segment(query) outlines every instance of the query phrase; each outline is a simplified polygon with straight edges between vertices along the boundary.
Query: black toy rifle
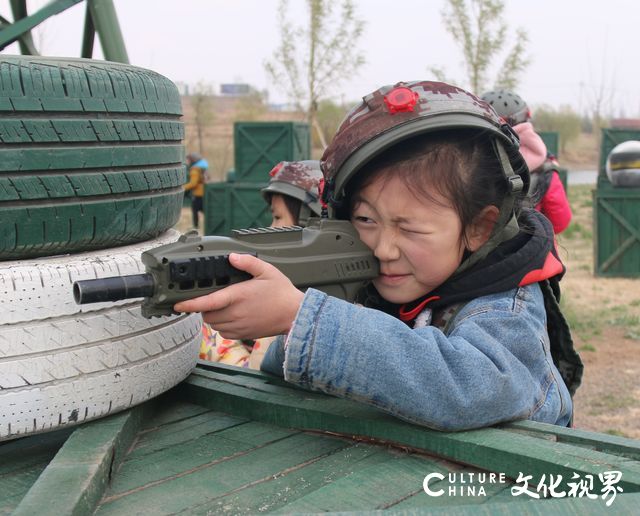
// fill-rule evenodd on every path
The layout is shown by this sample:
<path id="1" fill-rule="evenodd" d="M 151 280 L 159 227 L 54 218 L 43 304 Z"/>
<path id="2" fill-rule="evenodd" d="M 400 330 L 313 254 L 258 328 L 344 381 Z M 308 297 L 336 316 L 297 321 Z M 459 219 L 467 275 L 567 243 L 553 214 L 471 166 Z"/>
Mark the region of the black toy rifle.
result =
<path id="1" fill-rule="evenodd" d="M 142 313 L 146 318 L 176 314 L 173 307 L 177 302 L 201 296 L 221 289 L 229 285 L 250 279 L 250 275 L 231 266 L 228 260 L 229 253 L 249 253 L 273 265 L 289 278 L 295 286 L 302 289 L 313 287 L 335 297 L 352 301 L 358 291 L 366 282 L 379 274 L 379 264 L 368 247 L 361 242 L 356 231 L 348 221 L 311 218 L 307 227 L 265 228 L 234 230 L 231 237 L 212 236 L 203 237 L 190 233 L 181 236 L 178 241 L 143 252 L 141 258 L 147 273 L 79 281 L 73 284 L 74 298 L 78 304 L 104 302 L 143 297 Z"/>

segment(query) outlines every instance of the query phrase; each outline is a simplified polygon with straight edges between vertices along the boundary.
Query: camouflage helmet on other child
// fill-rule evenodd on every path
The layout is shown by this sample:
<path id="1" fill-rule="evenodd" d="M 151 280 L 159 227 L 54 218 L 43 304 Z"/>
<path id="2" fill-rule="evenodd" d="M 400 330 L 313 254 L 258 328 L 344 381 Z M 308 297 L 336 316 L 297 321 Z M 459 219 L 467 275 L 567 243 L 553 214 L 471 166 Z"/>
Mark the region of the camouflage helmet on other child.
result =
<path id="1" fill-rule="evenodd" d="M 271 194 L 278 194 L 288 196 L 301 201 L 300 212 L 296 217 L 301 225 L 306 225 L 309 216 L 321 216 L 320 190 L 323 177 L 318 160 L 307 160 L 305 161 L 280 162 L 270 172 L 271 178 L 267 187 L 263 188 L 261 192 L 266 201 L 270 202 Z"/>

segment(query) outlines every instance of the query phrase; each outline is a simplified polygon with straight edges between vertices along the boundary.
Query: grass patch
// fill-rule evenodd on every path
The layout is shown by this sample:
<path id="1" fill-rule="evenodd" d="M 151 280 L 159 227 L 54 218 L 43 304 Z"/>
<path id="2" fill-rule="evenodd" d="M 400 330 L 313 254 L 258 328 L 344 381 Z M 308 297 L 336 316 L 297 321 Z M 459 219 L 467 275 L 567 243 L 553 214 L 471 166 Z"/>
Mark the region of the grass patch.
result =
<path id="1" fill-rule="evenodd" d="M 595 352 L 596 350 L 596 349 L 593 345 L 589 344 L 585 344 L 579 348 L 579 351 Z"/>
<path id="2" fill-rule="evenodd" d="M 621 326 L 623 327 L 636 326 L 640 325 L 640 316 L 624 314 L 609 320 L 608 323 L 613 326 Z"/>
<path id="3" fill-rule="evenodd" d="M 563 296 L 561 300 L 561 309 L 572 332 L 580 337 L 580 339 L 586 343 L 593 338 L 602 334 L 602 328 L 604 324 L 603 318 L 599 317 L 594 313 L 586 313 L 583 311 L 579 314 L 567 299 L 567 296 Z"/>
<path id="4" fill-rule="evenodd" d="M 578 222 L 574 222 L 568 226 L 566 230 L 562 233 L 563 237 L 572 240 L 578 239 L 591 240 L 592 238 L 592 231 Z"/>
<path id="5" fill-rule="evenodd" d="M 617 429 L 608 429 L 603 431 L 603 433 L 614 436 L 625 437 L 629 437 L 625 433 Z"/>
<path id="6" fill-rule="evenodd" d="M 633 397 L 621 395 L 612 395 L 608 394 L 602 396 L 595 401 L 592 406 L 589 414 L 595 416 L 601 415 L 613 411 L 624 409 L 634 405 L 636 402 Z"/>
<path id="7" fill-rule="evenodd" d="M 625 332 L 624 337 L 627 339 L 640 341 L 640 328 L 638 329 L 632 329 Z"/>
<path id="8" fill-rule="evenodd" d="M 617 317 L 612 318 L 607 321 L 609 325 L 625 329 L 624 337 L 631 340 L 640 340 L 640 316 L 636 315 L 631 315 L 626 313 L 626 307 L 618 307 L 622 313 L 617 315 Z"/>

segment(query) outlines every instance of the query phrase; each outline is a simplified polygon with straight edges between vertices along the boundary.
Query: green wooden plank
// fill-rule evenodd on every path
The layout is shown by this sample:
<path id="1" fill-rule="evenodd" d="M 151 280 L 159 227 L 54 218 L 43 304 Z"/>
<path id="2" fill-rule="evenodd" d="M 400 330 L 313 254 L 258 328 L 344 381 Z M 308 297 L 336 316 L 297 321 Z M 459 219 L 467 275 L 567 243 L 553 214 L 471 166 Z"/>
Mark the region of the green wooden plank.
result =
<path id="1" fill-rule="evenodd" d="M 252 484 L 268 481 L 286 471 L 304 466 L 351 444 L 345 440 L 301 433 L 252 450 L 246 453 L 220 461 L 214 461 L 161 482 L 153 484 L 116 496 L 108 497 L 102 500 L 96 514 L 101 516 L 109 514 L 121 515 L 126 514 L 172 514 L 187 509 L 197 503 L 201 503 L 246 487 Z"/>
<path id="2" fill-rule="evenodd" d="M 0 444 L 0 479 L 7 475 L 11 475 L 20 470 L 39 464 L 44 463 L 48 464 L 72 432 L 73 429 L 66 428 L 66 429 L 50 433 L 38 434 L 33 436 L 21 438 L 6 442 Z"/>
<path id="3" fill-rule="evenodd" d="M 575 429 L 571 429 L 554 425 L 542 423 L 536 423 L 529 421 L 522 421 L 511 423 L 503 427 L 505 430 L 522 432 L 536 437 L 545 438 L 558 442 L 562 442 L 592 449 L 606 453 L 635 460 L 640 460 L 640 441 L 623 437 L 597 433 Z"/>
<path id="4" fill-rule="evenodd" d="M 0 478 L 0 515 L 12 514 L 15 509 L 46 467 L 48 463 L 54 454 L 41 462 L 19 470 L 10 475 Z"/>
<path id="5" fill-rule="evenodd" d="M 208 411 L 196 416 L 158 427 L 144 433 L 140 433 L 128 458 L 132 456 L 138 457 L 182 444 L 225 429 L 246 423 L 247 420 L 212 411 Z"/>
<path id="6" fill-rule="evenodd" d="M 385 515 L 401 514 L 406 516 L 427 514 L 432 515 L 471 516 L 547 516 L 551 515 L 558 516 L 601 516 L 609 514 L 614 515 L 626 515 L 637 514 L 640 501 L 640 494 L 619 494 L 608 508 L 601 499 L 595 500 L 583 498 L 568 498 L 543 500 L 533 503 L 524 501 L 516 503 L 474 504 L 470 505 L 450 506 L 438 508 L 390 511 L 384 511 Z M 344 515 L 354 513 L 334 513 L 334 516 Z M 376 512 L 368 514 L 379 514 Z"/>
<path id="7" fill-rule="evenodd" d="M 247 486 L 228 495 L 219 497 L 202 504 L 193 505 L 190 509 L 181 514 L 191 515 L 204 514 L 237 514 L 244 513 L 255 514 L 275 511 L 310 492 L 345 476 L 361 470 L 371 465 L 392 460 L 392 456 L 381 447 L 357 443 L 352 446 L 338 451 L 317 461 L 300 468 L 285 472 L 281 475 L 263 482 Z"/>
<path id="8" fill-rule="evenodd" d="M 512 484 L 510 480 L 506 483 L 490 483 L 470 485 L 459 481 L 450 482 L 446 479 L 441 481 L 429 483 L 430 488 L 436 491 L 444 490 L 444 495 L 437 497 L 427 495 L 422 488 L 415 494 L 388 508 L 394 511 L 426 508 L 449 507 L 471 504 L 479 504 L 510 503 L 523 501 L 519 498 L 513 497 L 510 491 Z M 456 490 L 449 491 L 450 487 Z M 481 486 L 483 490 L 479 491 Z"/>
<path id="9" fill-rule="evenodd" d="M 279 377 L 268 375 L 260 371 L 252 369 L 202 360 L 198 360 L 197 363 L 198 371 L 209 371 L 215 373 L 222 373 L 226 376 L 231 377 L 236 376 L 257 378 L 264 382 L 266 380 L 273 383 L 290 387 L 296 387 L 289 384 Z"/>
<path id="10" fill-rule="evenodd" d="M 522 472 L 531 475 L 536 480 L 547 474 L 563 475 L 565 482 L 573 473 L 592 474 L 612 470 L 622 471 L 624 477 L 619 485 L 627 491 L 640 491 L 640 464 L 614 455 L 590 450 L 563 443 L 556 443 L 496 428 L 489 428 L 464 432 L 450 433 L 434 431 L 406 423 L 363 405 L 328 397 L 324 403 L 310 393 L 300 394 L 297 400 L 289 394 L 280 396 L 276 392 L 262 393 L 253 386 L 248 389 L 234 383 L 239 377 L 234 377 L 225 382 L 213 380 L 210 373 L 197 371 L 180 385 L 186 398 L 214 409 L 224 410 L 239 416 L 263 421 L 282 426 L 314 430 L 323 430 L 348 435 L 361 435 L 412 447 L 485 470 L 501 472 L 514 479 Z"/>
<path id="11" fill-rule="evenodd" d="M 422 484 L 426 473 L 434 472 L 433 464 L 418 457 L 404 454 L 397 454 L 392 460 L 377 464 L 331 483 L 285 506 L 278 512 L 293 513 L 339 511 L 367 511 L 387 508 L 408 497 L 422 491 Z M 429 498 L 423 491 L 425 502 L 429 502 Z M 446 470 L 440 469 L 440 473 L 447 474 Z"/>
<path id="12" fill-rule="evenodd" d="M 249 376 L 234 374 L 227 374 L 226 370 L 212 364 L 208 370 L 204 370 L 199 367 L 193 371 L 186 384 L 177 386 L 175 391 L 178 396 L 190 385 L 192 380 L 209 391 L 209 395 L 217 391 L 217 386 L 227 385 L 231 388 L 236 387 L 238 393 L 242 393 L 244 397 L 250 398 L 254 394 L 267 401 L 271 399 L 281 402 L 290 402 L 292 410 L 301 407 L 310 412 L 316 411 L 329 412 L 336 414 L 341 414 L 349 418 L 370 417 L 377 415 L 381 418 L 388 420 L 393 418 L 364 404 L 334 397 L 318 392 L 310 391 L 290 384 L 279 378 L 256 371 L 254 375 Z M 183 394 L 182 398 L 199 403 L 203 402 L 200 398 L 194 399 Z M 230 414 L 235 407 L 229 407 L 229 410 L 220 409 Z M 211 383 L 207 383 L 209 379 Z"/>
<path id="13" fill-rule="evenodd" d="M 0 515 L 11 514 L 59 450 L 73 430 L 68 428 L 63 430 L 21 438 L 6 442 L 0 444 Z"/>
<path id="14" fill-rule="evenodd" d="M 107 499 L 133 490 L 145 488 L 149 485 L 154 485 L 172 481 L 176 476 L 242 455 L 253 449 L 273 443 L 293 435 L 295 431 L 252 422 L 231 428 L 220 432 L 193 437 L 188 441 L 165 447 L 155 452 L 140 454 L 135 449 L 126 457 L 106 494 Z"/>
<path id="15" fill-rule="evenodd" d="M 199 405 L 189 403 L 182 400 L 177 400 L 171 395 L 171 391 L 162 396 L 162 402 L 158 404 L 158 410 L 154 413 L 143 423 L 140 434 L 154 430 L 159 427 L 198 415 L 210 411 L 208 409 Z"/>
<path id="16" fill-rule="evenodd" d="M 75 430 L 19 504 L 14 515 L 57 514 L 84 515 L 92 512 L 103 493 L 113 468 L 117 467 L 125 451 L 131 443 L 140 425 L 146 410 L 151 408 L 152 404 L 145 404 L 123 413 L 81 426 Z"/>

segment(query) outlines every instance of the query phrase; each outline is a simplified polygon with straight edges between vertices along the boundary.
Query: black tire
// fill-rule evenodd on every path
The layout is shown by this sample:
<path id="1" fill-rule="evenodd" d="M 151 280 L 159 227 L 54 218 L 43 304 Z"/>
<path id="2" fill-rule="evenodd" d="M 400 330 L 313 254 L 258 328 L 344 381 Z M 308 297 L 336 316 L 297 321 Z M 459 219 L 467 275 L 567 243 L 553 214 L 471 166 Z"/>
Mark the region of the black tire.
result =
<path id="1" fill-rule="evenodd" d="M 83 59 L 0 56 L 0 260 L 24 258 L 113 247 L 151 239 L 176 224 L 179 218 L 183 198 L 184 168 L 183 127 L 180 97 L 176 87 L 170 80 L 152 71 L 123 64 Z"/>

